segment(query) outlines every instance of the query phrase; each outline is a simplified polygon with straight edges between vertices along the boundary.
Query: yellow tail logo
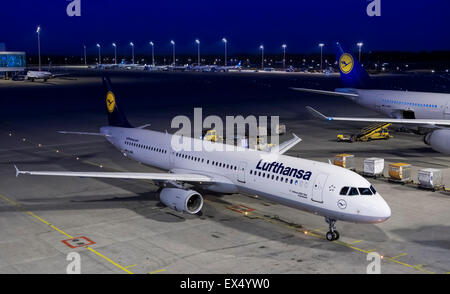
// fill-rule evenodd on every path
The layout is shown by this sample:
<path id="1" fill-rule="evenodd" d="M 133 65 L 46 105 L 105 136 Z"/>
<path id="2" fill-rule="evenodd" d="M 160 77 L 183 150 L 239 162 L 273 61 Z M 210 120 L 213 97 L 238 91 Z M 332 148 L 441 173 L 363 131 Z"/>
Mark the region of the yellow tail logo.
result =
<path id="1" fill-rule="evenodd" d="M 110 91 L 107 92 L 106 100 L 106 104 L 108 112 L 111 113 L 114 111 L 115 105 L 115 98 L 114 94 Z"/>
<path id="2" fill-rule="evenodd" d="M 342 73 L 347 74 L 351 72 L 353 68 L 354 64 L 353 58 L 350 54 L 346 53 L 342 54 L 339 60 L 339 66 Z"/>

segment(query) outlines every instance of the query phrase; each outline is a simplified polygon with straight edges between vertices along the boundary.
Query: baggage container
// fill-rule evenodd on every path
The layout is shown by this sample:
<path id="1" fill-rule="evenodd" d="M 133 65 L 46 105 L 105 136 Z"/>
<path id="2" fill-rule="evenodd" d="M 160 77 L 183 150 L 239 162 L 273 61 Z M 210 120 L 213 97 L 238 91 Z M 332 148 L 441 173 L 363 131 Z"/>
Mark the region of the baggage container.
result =
<path id="1" fill-rule="evenodd" d="M 364 161 L 363 174 L 367 176 L 370 176 L 375 177 L 383 174 L 384 166 L 384 159 L 382 158 L 377 158 L 374 157 L 370 158 L 366 158 Z"/>
<path id="2" fill-rule="evenodd" d="M 406 163 L 393 163 L 389 165 L 389 172 L 390 180 L 402 182 L 410 181 L 411 179 L 411 165 Z"/>
<path id="3" fill-rule="evenodd" d="M 438 189 L 443 187 L 443 175 L 442 170 L 438 169 L 430 168 L 427 168 L 419 170 L 418 175 L 418 179 L 420 187 L 433 190 Z"/>
<path id="4" fill-rule="evenodd" d="M 350 169 L 354 169 L 354 155 L 350 154 L 337 154 L 334 159 L 334 165 L 340 166 L 344 168 Z"/>

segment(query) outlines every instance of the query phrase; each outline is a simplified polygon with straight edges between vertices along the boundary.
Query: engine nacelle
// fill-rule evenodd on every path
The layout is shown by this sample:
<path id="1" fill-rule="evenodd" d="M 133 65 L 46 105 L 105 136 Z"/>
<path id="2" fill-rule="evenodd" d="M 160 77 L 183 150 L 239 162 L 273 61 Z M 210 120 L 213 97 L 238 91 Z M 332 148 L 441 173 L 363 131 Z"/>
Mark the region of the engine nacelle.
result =
<path id="1" fill-rule="evenodd" d="M 190 214 L 195 214 L 199 212 L 202 208 L 203 204 L 203 199 L 201 195 L 197 192 L 192 190 L 187 190 L 176 188 L 163 188 L 160 193 L 160 200 L 162 203 L 170 208 L 180 212 L 186 212 Z"/>
<path id="2" fill-rule="evenodd" d="M 438 152 L 446 154 L 450 154 L 450 129 L 441 129 L 428 133 L 424 138 L 424 142 L 429 145 L 430 145 L 432 149 Z"/>

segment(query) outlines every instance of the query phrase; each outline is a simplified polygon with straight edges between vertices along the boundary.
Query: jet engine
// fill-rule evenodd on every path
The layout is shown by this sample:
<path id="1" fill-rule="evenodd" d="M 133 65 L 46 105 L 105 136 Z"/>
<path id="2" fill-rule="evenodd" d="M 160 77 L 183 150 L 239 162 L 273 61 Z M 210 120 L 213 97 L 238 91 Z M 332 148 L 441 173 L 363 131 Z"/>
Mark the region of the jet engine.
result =
<path id="1" fill-rule="evenodd" d="M 438 152 L 446 154 L 450 154 L 450 129 L 439 129 L 434 131 L 433 131 L 424 136 L 424 142 L 428 145 L 430 145 L 432 149 Z"/>
<path id="2" fill-rule="evenodd" d="M 197 192 L 192 190 L 187 190 L 176 188 L 163 188 L 160 193 L 160 200 L 162 203 L 170 208 L 180 212 L 186 212 L 190 214 L 194 214 L 198 213 L 201 209 L 203 205 L 203 199 L 201 195 Z"/>

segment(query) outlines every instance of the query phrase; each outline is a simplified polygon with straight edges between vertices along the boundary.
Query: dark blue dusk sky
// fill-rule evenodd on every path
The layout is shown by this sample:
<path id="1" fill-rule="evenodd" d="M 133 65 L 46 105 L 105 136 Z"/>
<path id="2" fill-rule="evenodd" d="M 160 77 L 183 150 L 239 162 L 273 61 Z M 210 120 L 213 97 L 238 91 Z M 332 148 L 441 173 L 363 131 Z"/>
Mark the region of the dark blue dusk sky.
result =
<path id="1" fill-rule="evenodd" d="M 81 0 L 82 17 L 69 17 L 66 13 L 67 0 L 16 0 L 2 2 L 1 11 L 0 42 L 5 42 L 8 50 L 23 50 L 32 55 L 37 51 L 35 28 L 39 23 L 42 27 L 41 40 L 43 54 L 82 55 L 82 45 L 86 44 L 90 54 L 96 54 L 95 43 L 102 44 L 104 54 L 112 54 L 111 42 L 118 43 L 120 54 L 128 54 L 130 41 L 135 42 L 137 54 L 150 51 L 149 40 L 155 41 L 155 53 L 170 54 L 171 50 L 169 39 L 175 39 L 177 54 L 196 54 L 194 39 L 200 38 L 202 53 L 219 53 L 223 52 L 222 37 L 228 38 L 230 56 L 234 53 L 259 53 L 258 46 L 264 43 L 267 53 L 277 53 L 281 51 L 281 44 L 285 42 L 288 46 L 287 51 L 293 53 L 316 52 L 318 42 L 326 43 L 325 52 L 333 52 L 332 44 L 337 41 L 347 46 L 355 46 L 356 41 L 363 41 L 365 50 L 401 51 L 450 50 L 450 0 L 415 1 L 411 0 L 381 0 L 381 17 L 368 17 L 365 10 L 369 0 L 353 0 L 267 1 L 263 0 L 219 1 L 213 0 L 205 1 L 115 0 Z"/>

